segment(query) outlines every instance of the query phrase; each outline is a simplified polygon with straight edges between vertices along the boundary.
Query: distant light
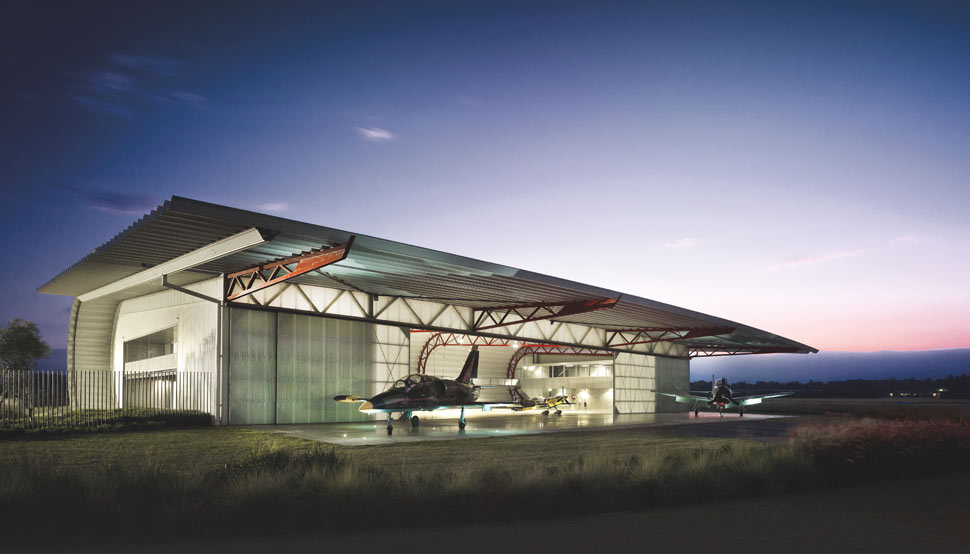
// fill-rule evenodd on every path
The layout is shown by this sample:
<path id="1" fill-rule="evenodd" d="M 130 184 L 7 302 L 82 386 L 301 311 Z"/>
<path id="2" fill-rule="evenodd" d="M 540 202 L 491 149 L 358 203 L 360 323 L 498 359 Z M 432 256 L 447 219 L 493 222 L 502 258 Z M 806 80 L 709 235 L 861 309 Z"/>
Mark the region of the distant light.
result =
<path id="1" fill-rule="evenodd" d="M 345 438 L 348 436 L 345 434 L 343 434 L 343 437 Z"/>

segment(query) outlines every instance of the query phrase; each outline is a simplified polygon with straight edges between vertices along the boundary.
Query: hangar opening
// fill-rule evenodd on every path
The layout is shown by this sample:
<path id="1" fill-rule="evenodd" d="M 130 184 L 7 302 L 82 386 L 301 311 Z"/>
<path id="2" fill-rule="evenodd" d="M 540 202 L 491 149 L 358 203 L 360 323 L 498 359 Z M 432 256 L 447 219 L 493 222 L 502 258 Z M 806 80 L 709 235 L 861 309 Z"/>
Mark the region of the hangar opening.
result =
<path id="1" fill-rule="evenodd" d="M 340 422 L 365 420 L 374 417 L 332 400 L 335 395 L 374 395 L 411 373 L 453 378 L 470 348 L 478 346 L 481 367 L 476 382 L 483 392 L 528 396 L 566 395 L 575 402 L 568 408 L 625 414 L 683 410 L 652 391 L 687 392 L 690 359 L 700 356 L 817 352 L 809 346 L 729 320 L 627 294 L 497 264 L 305 223 L 175 196 L 39 288 L 40 292 L 74 296 L 68 339 L 68 374 L 94 373 L 120 375 L 88 399 L 86 391 L 72 391 L 78 404 L 111 408 L 129 405 L 138 395 L 169 395 L 171 405 L 207 411 L 223 424 Z"/>

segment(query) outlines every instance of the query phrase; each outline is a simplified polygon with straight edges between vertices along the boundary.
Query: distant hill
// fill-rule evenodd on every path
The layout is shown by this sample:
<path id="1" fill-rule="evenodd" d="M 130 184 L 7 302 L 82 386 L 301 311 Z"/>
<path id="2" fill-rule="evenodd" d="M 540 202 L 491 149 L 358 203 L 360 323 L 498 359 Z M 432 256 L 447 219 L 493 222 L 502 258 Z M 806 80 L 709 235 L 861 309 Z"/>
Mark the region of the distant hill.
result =
<path id="1" fill-rule="evenodd" d="M 766 355 L 754 355 L 696 358 L 691 361 L 691 380 L 710 379 L 712 373 L 727 378 L 729 383 L 740 381 L 754 382 L 759 380 L 784 382 L 789 381 L 827 381 L 853 379 L 924 378 L 940 378 L 952 374 L 970 373 L 970 348 L 914 351 L 846 352 L 833 351 L 807 355 L 782 354 Z"/>

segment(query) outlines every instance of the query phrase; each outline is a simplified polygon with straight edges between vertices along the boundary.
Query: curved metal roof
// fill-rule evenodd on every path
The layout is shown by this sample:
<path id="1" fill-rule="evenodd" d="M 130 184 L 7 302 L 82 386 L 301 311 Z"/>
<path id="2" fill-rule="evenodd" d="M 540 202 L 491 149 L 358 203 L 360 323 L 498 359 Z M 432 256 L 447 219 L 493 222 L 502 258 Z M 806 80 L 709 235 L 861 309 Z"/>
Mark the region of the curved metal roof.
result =
<path id="1" fill-rule="evenodd" d="M 354 246 L 344 261 L 292 279 L 298 283 L 369 292 L 376 295 L 418 298 L 473 308 L 620 298 L 611 309 L 576 314 L 553 319 L 611 330 L 654 328 L 694 328 L 731 327 L 735 330 L 727 335 L 682 339 L 677 342 L 705 351 L 724 353 L 790 352 L 805 353 L 818 352 L 812 347 L 763 331 L 710 315 L 606 289 L 523 270 L 356 233 Z M 77 296 L 255 226 L 268 241 L 203 265 L 181 275 L 179 281 L 184 284 L 321 248 L 346 243 L 353 233 L 345 231 L 175 196 L 99 247 L 39 288 L 41 293 Z"/>

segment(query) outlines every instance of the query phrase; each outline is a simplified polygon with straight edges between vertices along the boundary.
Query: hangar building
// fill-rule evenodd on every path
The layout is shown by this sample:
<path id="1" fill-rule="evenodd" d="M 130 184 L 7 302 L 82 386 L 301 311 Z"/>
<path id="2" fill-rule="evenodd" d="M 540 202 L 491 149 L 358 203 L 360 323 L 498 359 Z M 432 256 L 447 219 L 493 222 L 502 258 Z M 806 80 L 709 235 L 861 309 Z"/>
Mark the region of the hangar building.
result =
<path id="1" fill-rule="evenodd" d="M 473 344 L 481 353 L 478 384 L 517 384 L 527 396 L 574 395 L 584 409 L 631 413 L 679 410 L 666 398 L 657 398 L 650 390 L 688 391 L 690 359 L 697 356 L 818 352 L 807 345 L 721 318 L 593 286 L 387 240 L 175 196 L 39 288 L 40 293 L 74 296 L 68 339 L 68 375 L 90 372 L 122 377 L 94 395 L 71 391 L 89 406 L 120 407 L 136 389 L 163 390 L 173 404 L 210 411 L 223 424 L 307 423 L 368 420 L 351 405 L 332 402 L 334 394 L 375 394 L 410 372 L 453 377 Z"/>

